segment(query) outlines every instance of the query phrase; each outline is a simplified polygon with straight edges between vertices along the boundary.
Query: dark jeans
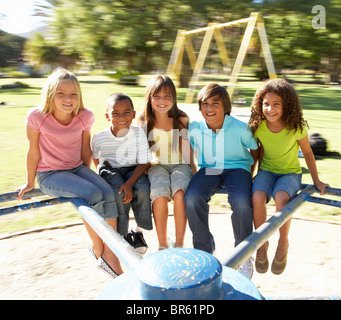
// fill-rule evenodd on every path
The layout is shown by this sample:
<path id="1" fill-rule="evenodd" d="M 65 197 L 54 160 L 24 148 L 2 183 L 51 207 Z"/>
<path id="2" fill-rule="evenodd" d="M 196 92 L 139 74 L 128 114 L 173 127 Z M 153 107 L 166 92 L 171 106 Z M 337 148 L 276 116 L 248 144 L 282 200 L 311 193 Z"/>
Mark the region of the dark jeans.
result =
<path id="1" fill-rule="evenodd" d="M 148 177 L 143 174 L 135 183 L 133 187 L 133 197 L 131 203 L 123 203 L 121 198 L 124 198 L 124 194 L 117 194 L 120 188 L 132 175 L 136 167 L 136 166 L 116 168 L 102 166 L 99 170 L 100 175 L 112 188 L 115 194 L 118 212 L 117 231 L 123 236 L 128 233 L 129 221 L 129 212 L 131 207 L 135 217 L 136 224 L 142 228 L 148 230 L 152 229 L 150 198 L 150 185 Z"/>
<path id="2" fill-rule="evenodd" d="M 214 239 L 209 229 L 209 223 L 208 219 L 209 207 L 208 203 L 212 195 L 225 186 L 228 196 L 228 201 L 231 207 L 232 213 L 231 217 L 235 241 L 235 246 L 241 242 L 251 234 L 253 230 L 252 219 L 252 200 L 251 196 L 252 180 L 250 172 L 243 169 L 226 169 L 222 170 L 216 169 L 209 169 L 208 173 L 205 168 L 201 168 L 195 175 L 190 182 L 185 196 L 186 214 L 188 218 L 189 226 L 193 234 L 193 244 L 194 248 L 202 250 L 212 254 L 215 249 Z"/>

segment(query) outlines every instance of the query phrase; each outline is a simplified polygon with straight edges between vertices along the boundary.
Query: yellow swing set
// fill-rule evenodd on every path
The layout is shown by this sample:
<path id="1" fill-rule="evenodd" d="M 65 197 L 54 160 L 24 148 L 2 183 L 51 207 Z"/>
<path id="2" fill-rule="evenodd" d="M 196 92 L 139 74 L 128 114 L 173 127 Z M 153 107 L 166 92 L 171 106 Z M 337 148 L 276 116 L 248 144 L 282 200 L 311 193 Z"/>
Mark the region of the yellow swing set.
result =
<path id="1" fill-rule="evenodd" d="M 167 69 L 167 74 L 175 79 L 178 84 L 180 80 L 180 76 L 183 60 L 184 49 L 186 49 L 190 64 L 193 71 L 184 103 L 192 103 L 195 91 L 213 36 L 214 36 L 223 66 L 228 66 L 229 60 L 227 52 L 223 40 L 221 29 L 232 26 L 240 25 L 246 23 L 247 24 L 235 62 L 231 73 L 227 89 L 231 98 L 237 82 L 240 71 L 248 49 L 252 46 L 252 37 L 255 29 L 257 29 L 268 73 L 270 79 L 276 79 L 276 73 L 266 32 L 265 25 L 260 13 L 256 12 L 252 12 L 250 17 L 234 21 L 221 24 L 211 23 L 206 27 L 189 31 L 179 30 L 176 38 Z M 196 56 L 191 40 L 191 36 L 197 34 L 205 32 L 198 56 Z"/>

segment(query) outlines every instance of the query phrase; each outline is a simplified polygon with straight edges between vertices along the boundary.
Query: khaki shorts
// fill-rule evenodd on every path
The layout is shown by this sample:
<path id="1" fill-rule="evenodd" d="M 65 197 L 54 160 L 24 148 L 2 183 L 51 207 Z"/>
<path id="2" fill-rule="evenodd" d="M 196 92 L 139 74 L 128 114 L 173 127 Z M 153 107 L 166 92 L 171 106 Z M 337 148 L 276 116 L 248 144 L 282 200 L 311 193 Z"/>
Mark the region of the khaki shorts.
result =
<path id="1" fill-rule="evenodd" d="M 178 190 L 182 190 L 186 192 L 188 185 L 190 181 L 193 176 L 193 172 L 187 164 L 181 164 L 169 165 L 158 164 L 152 165 L 148 172 L 148 176 L 151 184 L 150 188 L 151 192 L 150 195 L 152 203 L 153 203 L 155 199 L 161 196 L 164 196 L 172 199 L 174 195 Z"/>

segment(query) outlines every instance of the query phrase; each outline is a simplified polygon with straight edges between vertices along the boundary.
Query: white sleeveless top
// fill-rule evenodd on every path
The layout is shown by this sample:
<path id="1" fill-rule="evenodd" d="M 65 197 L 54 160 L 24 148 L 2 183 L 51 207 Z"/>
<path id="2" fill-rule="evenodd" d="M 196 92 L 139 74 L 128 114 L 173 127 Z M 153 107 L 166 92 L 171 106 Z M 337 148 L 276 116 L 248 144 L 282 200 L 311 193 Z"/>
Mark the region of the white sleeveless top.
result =
<path id="1" fill-rule="evenodd" d="M 163 129 L 154 128 L 149 135 L 150 136 L 149 140 L 155 141 L 155 144 L 151 147 L 151 151 L 153 158 L 152 164 L 177 164 L 182 163 L 182 154 L 180 148 L 179 138 L 178 137 L 176 145 L 173 145 L 173 140 L 174 134 L 176 134 L 178 130 L 173 129 L 169 131 L 161 130 Z"/>

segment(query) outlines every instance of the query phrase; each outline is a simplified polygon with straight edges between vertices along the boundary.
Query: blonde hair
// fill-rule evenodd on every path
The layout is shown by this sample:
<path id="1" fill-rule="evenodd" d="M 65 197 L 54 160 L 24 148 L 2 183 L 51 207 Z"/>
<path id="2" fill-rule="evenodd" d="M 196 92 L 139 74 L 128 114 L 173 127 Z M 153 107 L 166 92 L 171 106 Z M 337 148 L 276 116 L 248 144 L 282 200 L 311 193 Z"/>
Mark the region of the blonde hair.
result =
<path id="1" fill-rule="evenodd" d="M 54 106 L 54 98 L 58 87 L 60 83 L 66 80 L 71 80 L 76 88 L 78 100 L 77 106 L 73 112 L 74 115 L 78 115 L 79 111 L 85 109 L 82 98 L 81 88 L 78 80 L 76 76 L 71 72 L 63 68 L 56 68 L 50 76 L 48 77 L 42 90 L 42 101 L 40 107 L 42 111 L 46 114 L 52 114 Z"/>

